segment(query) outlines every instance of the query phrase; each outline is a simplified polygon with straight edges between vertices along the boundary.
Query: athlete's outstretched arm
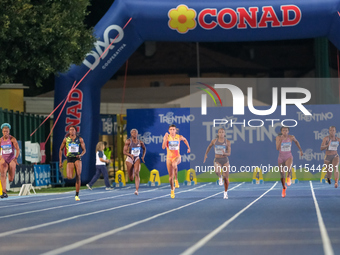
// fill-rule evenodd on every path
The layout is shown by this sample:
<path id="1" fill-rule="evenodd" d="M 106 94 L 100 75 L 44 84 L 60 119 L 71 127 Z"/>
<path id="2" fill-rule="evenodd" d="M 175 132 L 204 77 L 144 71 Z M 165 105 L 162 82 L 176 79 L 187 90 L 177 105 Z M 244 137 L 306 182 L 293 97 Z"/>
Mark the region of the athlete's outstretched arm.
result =
<path id="1" fill-rule="evenodd" d="M 130 143 L 130 139 L 127 139 L 125 142 L 125 144 L 123 150 L 123 154 L 132 158 L 133 160 L 134 156 L 133 155 L 129 153 L 129 148 L 128 150 Z"/>
<path id="2" fill-rule="evenodd" d="M 217 139 L 213 139 L 209 145 L 208 146 L 206 150 L 203 163 L 205 163 L 207 156 L 210 150 L 214 144 L 216 140 Z"/>
<path id="3" fill-rule="evenodd" d="M 301 157 L 303 154 L 302 148 L 301 147 L 299 143 L 295 137 L 296 136 L 292 136 L 293 140 L 298 148 L 299 148 L 300 152 Z"/>
<path id="4" fill-rule="evenodd" d="M 11 140 L 11 141 L 13 144 L 16 151 L 16 157 L 15 155 L 16 164 L 19 165 L 19 162 L 18 164 L 17 160 L 20 154 L 20 149 L 17 141 L 16 138 L 12 137 Z"/>
<path id="5" fill-rule="evenodd" d="M 231 143 L 228 139 L 227 144 L 227 152 L 226 152 L 222 155 L 228 156 L 228 158 L 231 154 Z"/>
<path id="6" fill-rule="evenodd" d="M 79 155 L 76 156 L 80 158 L 86 153 L 86 151 L 85 143 L 83 139 L 84 138 L 80 138 L 80 144 L 82 149 L 82 153 Z"/>
<path id="7" fill-rule="evenodd" d="M 181 135 L 180 140 L 184 142 L 188 148 L 187 153 L 190 153 L 191 149 L 190 151 L 190 147 L 189 144 L 186 138 L 182 136 Z"/>
<path id="8" fill-rule="evenodd" d="M 163 138 L 162 149 L 165 149 L 167 144 L 169 134 L 170 133 L 166 132 Z"/>
<path id="9" fill-rule="evenodd" d="M 330 138 L 328 142 L 327 143 L 328 137 L 324 137 L 320 148 L 321 151 L 327 149 L 327 147 L 329 146 Z"/>
<path id="10" fill-rule="evenodd" d="M 144 164 L 146 162 L 144 160 L 146 152 L 146 147 L 143 142 L 141 142 L 141 146 L 143 150 L 143 154 L 141 158 Z"/>
<path id="11" fill-rule="evenodd" d="M 62 143 L 60 147 L 59 154 L 59 166 L 61 169 L 62 165 L 62 152 L 66 145 L 66 138 L 64 138 Z"/>
<path id="12" fill-rule="evenodd" d="M 276 149 L 279 150 L 280 150 L 280 146 L 282 142 L 283 138 L 282 134 L 280 137 L 280 135 L 276 137 Z"/>

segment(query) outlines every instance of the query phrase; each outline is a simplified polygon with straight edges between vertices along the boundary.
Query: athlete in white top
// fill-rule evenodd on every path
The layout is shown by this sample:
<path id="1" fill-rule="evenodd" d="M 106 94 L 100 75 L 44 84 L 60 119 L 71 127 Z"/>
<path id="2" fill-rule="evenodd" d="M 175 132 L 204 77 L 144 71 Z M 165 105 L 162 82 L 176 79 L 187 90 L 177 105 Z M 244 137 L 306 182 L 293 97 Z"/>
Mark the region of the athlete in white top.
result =
<path id="1" fill-rule="evenodd" d="M 208 154 L 213 145 L 215 149 L 215 156 L 214 163 L 215 171 L 219 178 L 219 185 L 222 186 L 223 184 L 223 178 L 224 180 L 224 184 L 225 188 L 224 195 L 224 199 L 228 199 L 228 195 L 227 192 L 229 184 L 229 161 L 228 156 L 232 155 L 231 154 L 231 142 L 225 138 L 225 131 L 222 127 L 218 131 L 217 138 L 212 140 L 208 147 L 207 148 L 204 159 L 203 163 L 205 163 Z M 223 174 L 220 173 L 223 172 Z"/>
<path id="2" fill-rule="evenodd" d="M 139 174 L 140 170 L 140 155 L 141 147 L 143 150 L 143 154 L 141 158 L 143 162 L 144 163 L 145 163 L 144 159 L 146 152 L 146 148 L 143 142 L 137 139 L 138 135 L 138 130 L 133 128 L 130 132 L 131 136 L 131 138 L 127 139 L 124 146 L 123 153 L 127 156 L 126 160 L 126 164 L 129 177 L 130 181 L 133 181 L 135 178 L 135 183 L 136 189 L 134 193 L 136 195 L 138 195 L 139 186 L 140 182 L 140 178 Z"/>

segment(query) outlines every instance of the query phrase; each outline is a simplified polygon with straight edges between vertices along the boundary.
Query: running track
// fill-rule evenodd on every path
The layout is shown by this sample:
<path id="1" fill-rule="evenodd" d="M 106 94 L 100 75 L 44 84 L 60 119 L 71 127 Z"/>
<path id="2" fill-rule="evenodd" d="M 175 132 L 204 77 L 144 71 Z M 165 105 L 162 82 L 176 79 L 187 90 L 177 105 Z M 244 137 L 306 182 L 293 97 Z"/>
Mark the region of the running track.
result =
<path id="1" fill-rule="evenodd" d="M 0 254 L 90 254 L 225 254 L 319 254 L 340 254 L 340 189 L 335 189 L 333 185 L 323 184 L 319 182 L 301 182 L 288 187 L 286 199 L 281 198 L 281 183 L 268 182 L 262 185 L 255 185 L 248 183 L 230 183 L 229 200 L 223 200 L 223 188 L 213 183 L 202 183 L 189 187 L 181 186 L 176 192 L 176 198 L 171 200 L 169 184 L 158 187 L 141 186 L 139 196 L 134 196 L 134 185 L 109 191 L 99 188 L 92 190 L 82 190 L 80 194 L 81 202 L 74 201 L 74 192 L 48 195 L 35 195 L 24 197 L 12 197 L 0 200 Z"/>

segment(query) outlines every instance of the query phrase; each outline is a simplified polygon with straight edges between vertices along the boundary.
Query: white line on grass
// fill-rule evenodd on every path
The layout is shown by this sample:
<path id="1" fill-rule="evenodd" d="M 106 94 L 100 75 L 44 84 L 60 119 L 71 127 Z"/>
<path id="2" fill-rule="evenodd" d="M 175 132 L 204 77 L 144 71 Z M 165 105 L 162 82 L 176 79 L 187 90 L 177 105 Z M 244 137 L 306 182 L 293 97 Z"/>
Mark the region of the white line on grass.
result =
<path id="1" fill-rule="evenodd" d="M 65 246 L 42 254 L 43 255 L 55 255 L 59 254 L 76 249 L 77 248 L 90 243 L 114 234 L 121 231 L 128 229 L 135 226 L 149 221 L 159 217 L 192 205 L 208 199 L 224 192 L 219 192 L 215 194 L 204 198 L 173 209 L 152 216 L 129 224 L 125 226 L 117 228 L 95 236 L 74 243 L 70 245 Z M 229 190 L 229 191 L 243 184 L 244 183 L 240 183 Z M 179 192 L 176 194 L 181 193 L 183 192 Z M 194 189 L 190 189 L 192 190 L 196 189 L 195 187 Z"/>
<path id="2" fill-rule="evenodd" d="M 192 254 L 202 247 L 203 246 L 221 231 L 226 227 L 239 216 L 250 207 L 259 200 L 276 186 L 277 182 L 275 182 L 275 184 L 268 190 L 252 202 L 244 208 L 237 213 L 232 217 L 226 221 L 220 226 L 211 232 L 196 243 L 192 246 L 190 247 L 182 253 L 180 254 L 183 255 L 187 255 Z"/>
<path id="3" fill-rule="evenodd" d="M 312 183 L 310 180 L 310 185 L 314 202 L 317 215 L 320 232 L 322 238 L 324 253 L 326 255 L 334 255 L 334 253 L 329 237 L 324 223 L 320 209 L 314 192 Z"/>

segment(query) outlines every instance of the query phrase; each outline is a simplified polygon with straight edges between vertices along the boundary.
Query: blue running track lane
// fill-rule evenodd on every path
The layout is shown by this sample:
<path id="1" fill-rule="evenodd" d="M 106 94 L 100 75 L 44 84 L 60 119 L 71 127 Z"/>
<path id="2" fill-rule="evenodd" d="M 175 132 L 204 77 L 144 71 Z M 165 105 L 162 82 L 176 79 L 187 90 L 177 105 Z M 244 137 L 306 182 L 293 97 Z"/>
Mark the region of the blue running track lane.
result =
<path id="1" fill-rule="evenodd" d="M 134 185 L 107 191 L 103 188 L 80 191 L 80 201 L 74 201 L 74 192 L 45 195 L 34 195 L 23 197 L 12 197 L 0 200 L 0 254 L 12 255 L 21 254 L 70 254 L 74 255 L 113 254 L 167 254 L 171 255 L 178 254 L 188 255 L 193 254 L 253 254 L 257 255 L 270 254 L 290 254 L 327 255 L 340 254 L 340 188 L 336 189 L 331 185 L 307 181 L 288 186 L 286 198 L 281 197 L 282 185 L 277 182 L 267 182 L 261 186 L 248 183 L 231 183 L 228 190 L 229 200 L 222 199 L 224 188 L 213 183 L 200 183 L 194 186 L 182 186 L 175 191 L 176 199 L 170 199 L 170 187 L 166 183 L 157 188 L 141 185 L 139 195 L 134 195 Z"/>

